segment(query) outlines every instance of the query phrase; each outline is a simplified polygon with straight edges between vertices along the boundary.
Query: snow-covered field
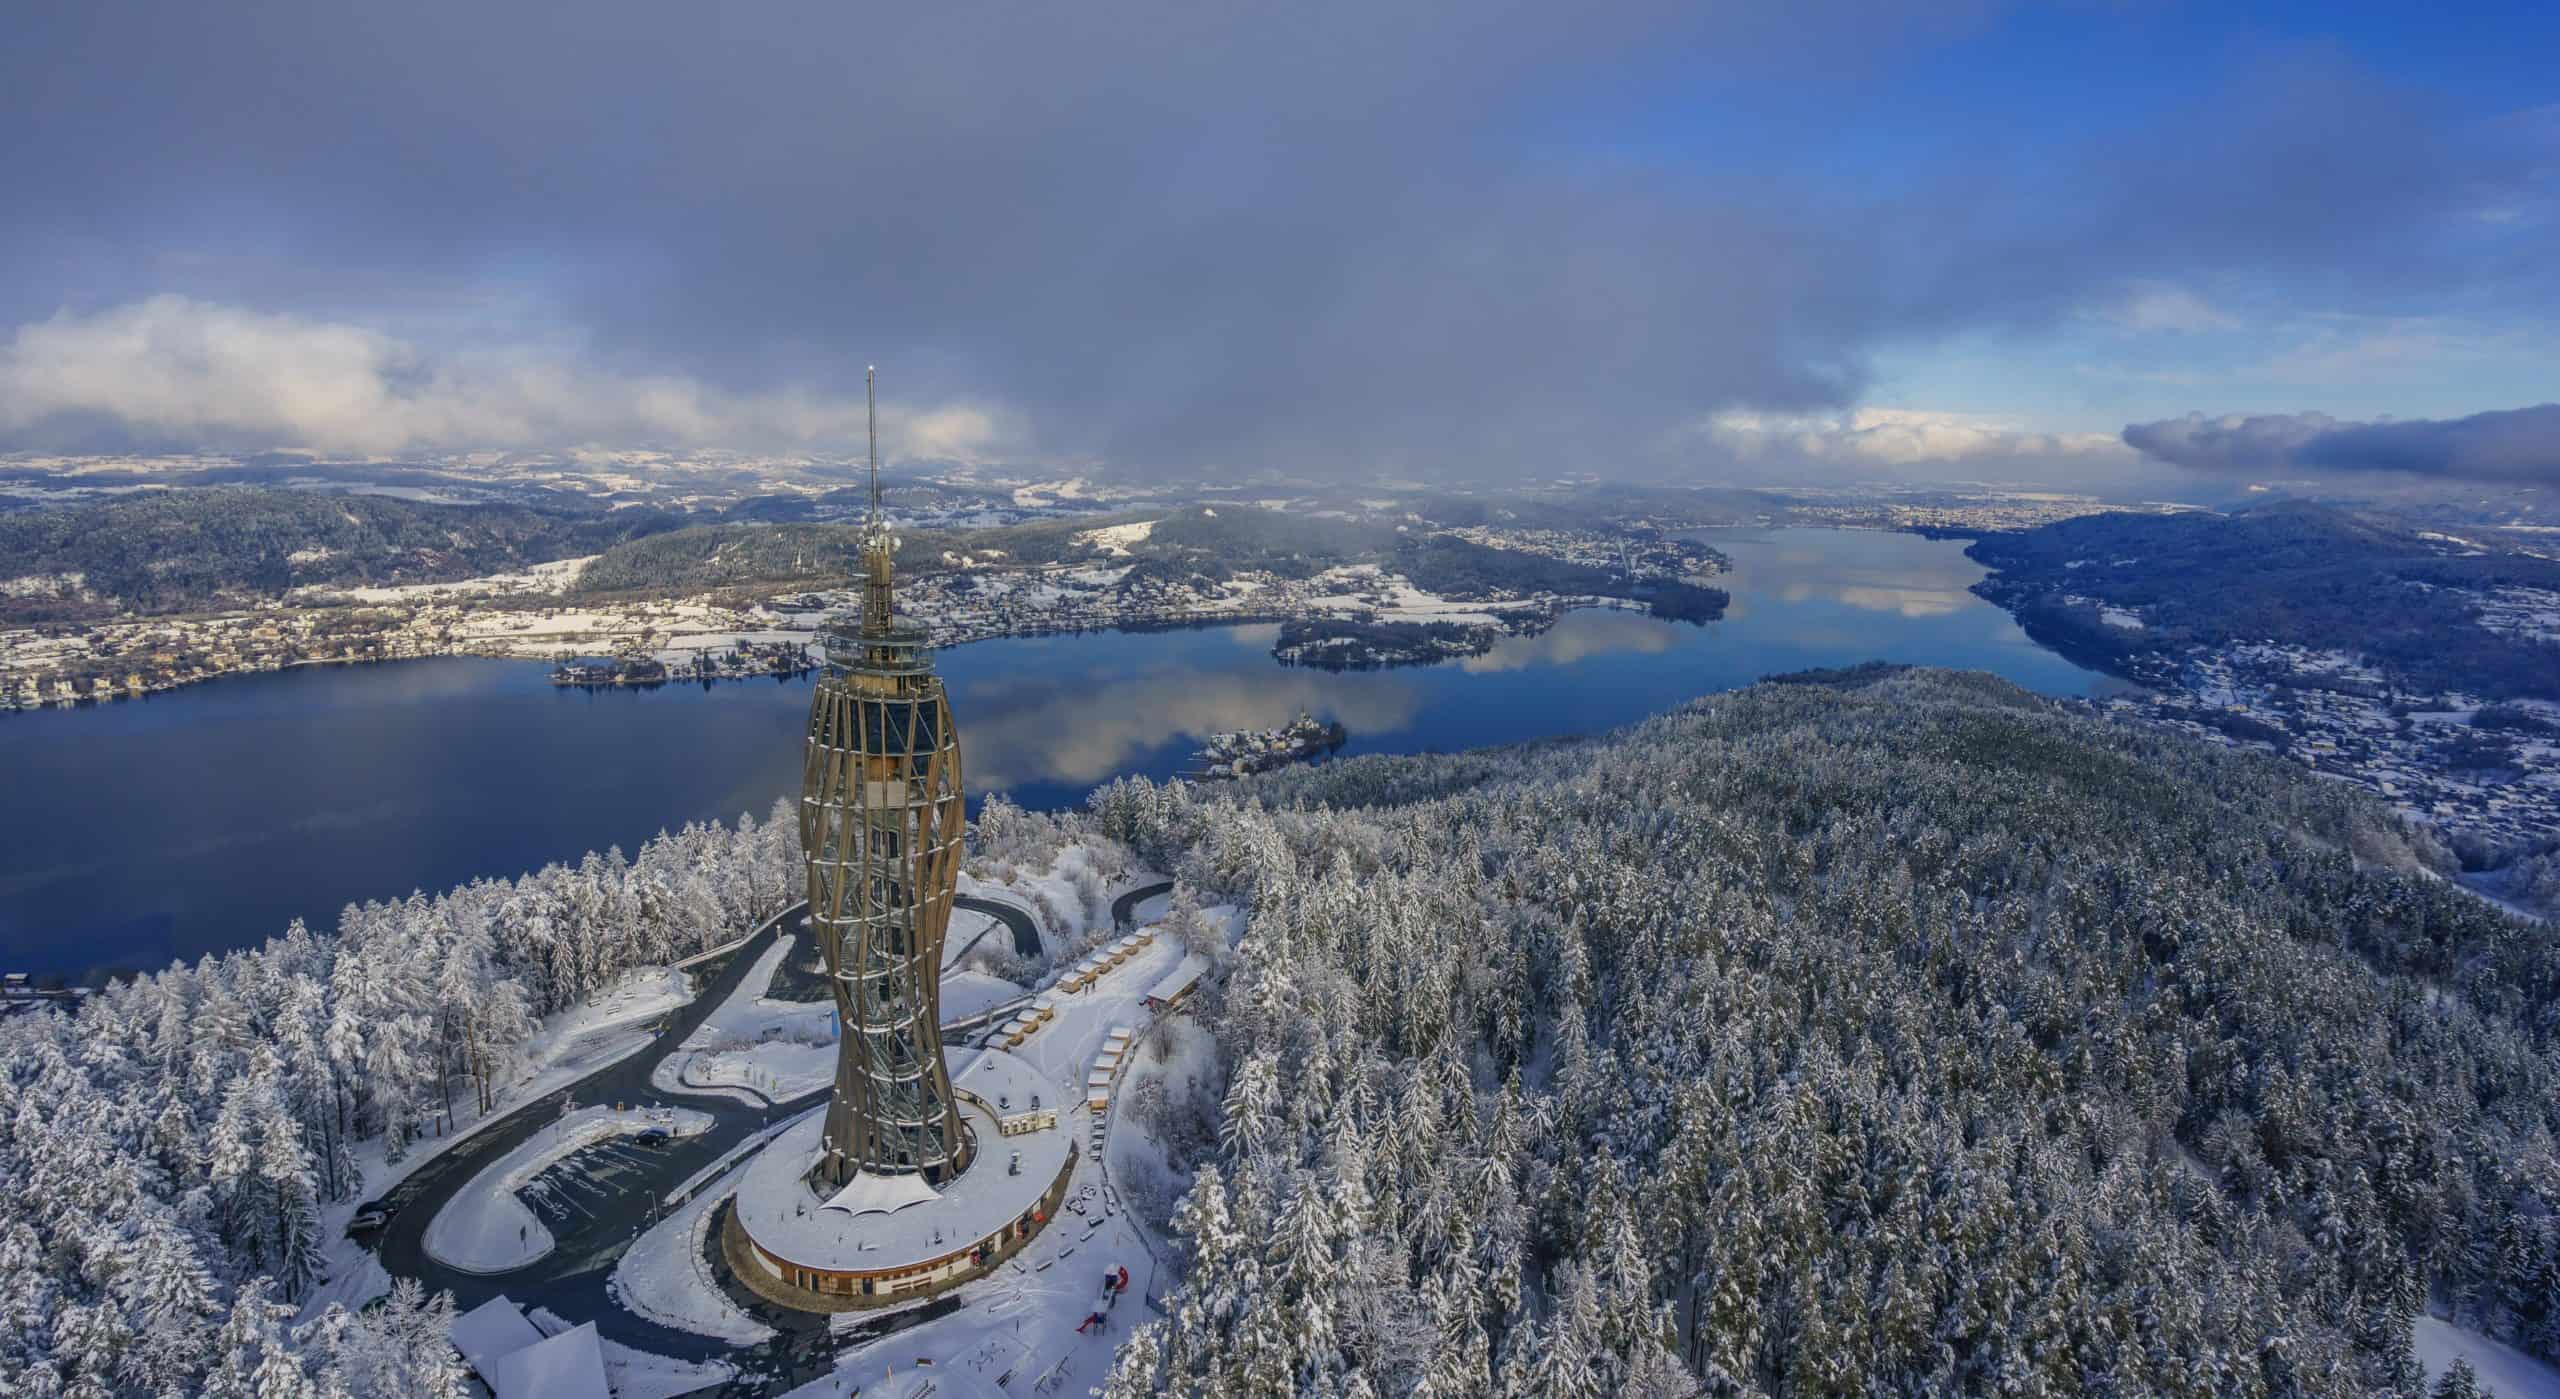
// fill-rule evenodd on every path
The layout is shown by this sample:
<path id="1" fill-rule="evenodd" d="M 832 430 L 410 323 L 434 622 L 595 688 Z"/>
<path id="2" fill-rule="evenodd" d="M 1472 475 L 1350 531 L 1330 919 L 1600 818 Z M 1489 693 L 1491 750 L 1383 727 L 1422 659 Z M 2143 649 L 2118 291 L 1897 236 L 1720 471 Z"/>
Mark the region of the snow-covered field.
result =
<path id="1" fill-rule="evenodd" d="M 1481 625 L 1498 624 L 1502 614 L 1479 603 L 1453 601 L 1417 588 L 1403 575 L 1384 571 L 1373 563 L 1330 568 L 1308 581 L 1306 603 L 1311 609 L 1328 612 L 1374 611 L 1381 621 L 1432 622 Z M 1383 599 L 1379 605 L 1370 603 L 1372 596 Z"/>
<path id="2" fill-rule="evenodd" d="M 596 556 L 591 555 L 532 565 L 526 569 L 449 582 L 377 587 L 353 587 L 307 586 L 291 590 L 297 600 L 321 593 L 373 604 L 432 602 L 465 597 L 517 597 L 565 594 Z"/>
<path id="3" fill-rule="evenodd" d="M 2502 1399 L 2560 1399 L 2560 1369 L 2517 1349 L 2432 1316 L 2420 1316 L 2415 1323 L 2414 1348 L 2431 1386 L 2455 1358 L 2467 1361 L 2482 1384 Z"/>
<path id="4" fill-rule="evenodd" d="M 555 1242 L 543 1223 L 516 1193 L 544 1169 L 585 1146 L 612 1136 L 662 1129 L 679 1136 L 696 1135 L 713 1125 L 708 1114 L 678 1109 L 617 1110 L 608 1106 L 591 1106 L 566 1115 L 479 1172 L 466 1187 L 451 1198 L 430 1223 L 422 1241 L 428 1254 L 441 1264 L 463 1271 L 486 1274 L 507 1272 L 526 1266 L 551 1252 Z"/>
<path id="5" fill-rule="evenodd" d="M 1148 539 L 1158 522 L 1150 520 L 1085 531 L 1073 536 L 1073 543 L 1124 558 L 1129 552 L 1128 546 Z"/>

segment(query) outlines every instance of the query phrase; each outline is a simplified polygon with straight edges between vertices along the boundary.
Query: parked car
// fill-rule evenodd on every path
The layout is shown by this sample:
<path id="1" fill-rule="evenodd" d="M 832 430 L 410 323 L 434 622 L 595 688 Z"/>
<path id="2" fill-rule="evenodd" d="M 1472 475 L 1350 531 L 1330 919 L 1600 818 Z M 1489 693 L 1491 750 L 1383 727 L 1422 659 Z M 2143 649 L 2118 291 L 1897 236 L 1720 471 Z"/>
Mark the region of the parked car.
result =
<path id="1" fill-rule="evenodd" d="M 383 1228 L 392 1212 L 388 1205 L 378 1202 L 361 1206 L 350 1219 L 349 1232 L 369 1232 Z"/>

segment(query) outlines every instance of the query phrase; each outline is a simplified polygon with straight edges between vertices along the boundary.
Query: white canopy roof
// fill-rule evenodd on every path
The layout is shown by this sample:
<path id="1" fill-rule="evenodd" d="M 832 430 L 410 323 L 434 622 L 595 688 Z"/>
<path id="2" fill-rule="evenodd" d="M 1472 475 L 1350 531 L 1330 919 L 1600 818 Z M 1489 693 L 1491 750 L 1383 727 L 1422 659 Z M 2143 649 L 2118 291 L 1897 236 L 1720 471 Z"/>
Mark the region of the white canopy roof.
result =
<path id="1" fill-rule="evenodd" d="M 917 1173 L 880 1174 L 859 1170 L 839 1191 L 822 1205 L 822 1209 L 839 1209 L 856 1216 L 871 1213 L 892 1214 L 908 1206 L 939 1200 L 940 1194 Z"/>
<path id="2" fill-rule="evenodd" d="M 479 1375 L 497 1399 L 611 1399 L 596 1327 L 590 1322 L 547 1338 L 529 1321 L 520 1307 L 502 1294 L 457 1318 L 451 1332 L 452 1342 L 472 1371 Z"/>
<path id="3" fill-rule="evenodd" d="M 451 1331 L 452 1343 L 470 1368 L 485 1375 L 492 1363 L 504 1356 L 542 1341 L 542 1333 L 530 1324 L 519 1307 L 502 1293 L 456 1318 Z"/>
<path id="4" fill-rule="evenodd" d="M 499 1358 L 481 1373 L 499 1399 L 612 1399 L 595 1323 L 589 1322 Z"/>

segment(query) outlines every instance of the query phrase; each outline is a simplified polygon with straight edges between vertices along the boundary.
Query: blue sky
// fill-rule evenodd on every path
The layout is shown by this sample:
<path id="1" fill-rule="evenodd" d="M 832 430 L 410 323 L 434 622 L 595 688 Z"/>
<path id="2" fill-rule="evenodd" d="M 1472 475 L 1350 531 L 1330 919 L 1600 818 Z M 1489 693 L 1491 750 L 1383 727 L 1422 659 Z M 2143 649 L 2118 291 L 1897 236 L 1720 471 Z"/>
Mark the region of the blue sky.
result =
<path id="1" fill-rule="evenodd" d="M 1580 470 L 1661 479 L 1996 475 L 2067 483 L 2161 465 L 2195 435 L 2151 433 L 2142 459 L 2122 431 L 2191 415 L 2283 422 L 2175 464 L 2214 472 L 2364 469 L 2347 449 L 2296 450 L 2341 421 L 2444 420 L 2442 462 L 2396 437 L 2391 469 L 2542 480 L 2513 464 L 2540 419 L 2498 419 L 2493 466 L 2455 428 L 2472 415 L 2545 403 L 2559 377 L 2560 86 L 2551 6 L 1832 3 L 1401 6 L 1319 0 L 1283 9 L 1157 2 L 995 10 L 791 3 L 722 9 L 646 0 L 395 8 L 255 0 L 217 10 L 105 3 L 40 11 L 0 59 L 0 341 L 0 453 L 293 448 L 381 457 L 640 449 L 834 455 L 853 450 L 862 363 L 890 364 L 895 438 L 919 456 L 1207 477 L 1244 472 L 1459 478 Z"/>

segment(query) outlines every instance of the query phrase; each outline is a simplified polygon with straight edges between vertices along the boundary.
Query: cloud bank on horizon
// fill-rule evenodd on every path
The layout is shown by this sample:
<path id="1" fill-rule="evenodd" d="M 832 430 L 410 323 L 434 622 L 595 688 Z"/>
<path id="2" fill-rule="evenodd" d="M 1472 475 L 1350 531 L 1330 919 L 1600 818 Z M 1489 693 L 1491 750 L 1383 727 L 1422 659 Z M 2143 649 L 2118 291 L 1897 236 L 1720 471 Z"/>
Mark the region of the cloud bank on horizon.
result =
<path id="1" fill-rule="evenodd" d="M 2560 486 L 2560 403 L 2545 403 L 2526 408 L 2484 412 L 2450 420 L 2343 422 L 2320 413 L 2211 417 L 2195 412 L 2176 419 L 2126 426 L 2122 440 L 2137 451 L 2174 465 L 2202 471 L 2259 475 L 2274 473 L 2388 473 L 2493 483 Z"/>
<path id="2" fill-rule="evenodd" d="M 862 9 L 805 2 L 737 11 L 649 0 L 351 8 L 308 0 L 229 7 L 47 6 L 25 17 L 0 60 L 0 452 L 283 447 L 379 455 L 636 445 L 850 454 L 859 447 L 861 365 L 879 360 L 903 454 L 1197 475 L 1269 469 L 1324 476 L 2092 473 L 2152 461 L 2219 469 L 2160 426 L 2197 407 L 2458 420 L 2560 381 L 2560 270 L 2550 258 L 2560 118 L 2529 55 L 2560 44 L 2560 20 L 2524 5 L 2462 18 L 2294 21 L 2152 6 L 2032 14 L 1994 3 L 1509 4 L 1441 12 L 1358 3 Z M 2433 458 L 2404 431 L 2290 460 L 2336 471 Z M 2406 22 L 2500 37 L 2413 44 Z"/>

